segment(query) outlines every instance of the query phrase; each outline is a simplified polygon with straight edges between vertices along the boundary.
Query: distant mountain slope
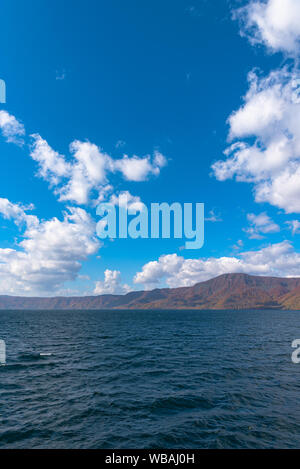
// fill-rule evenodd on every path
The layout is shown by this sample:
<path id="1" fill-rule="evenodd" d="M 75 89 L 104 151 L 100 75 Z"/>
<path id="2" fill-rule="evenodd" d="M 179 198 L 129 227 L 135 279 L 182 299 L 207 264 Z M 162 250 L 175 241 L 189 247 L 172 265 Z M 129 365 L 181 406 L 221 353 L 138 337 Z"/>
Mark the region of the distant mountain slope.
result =
<path id="1" fill-rule="evenodd" d="M 191 287 L 186 287 L 170 289 L 157 289 L 150 291 L 141 291 L 131 292 L 125 295 L 110 295 L 75 297 L 57 297 L 49 298 L 27 297 L 0 296 L 0 309 L 55 310 L 68 309 L 72 310 L 105 309 L 226 309 L 285 309 L 300 310 L 300 278 L 284 278 L 253 276 L 245 274 L 224 274 L 213 279 L 199 283 Z"/>

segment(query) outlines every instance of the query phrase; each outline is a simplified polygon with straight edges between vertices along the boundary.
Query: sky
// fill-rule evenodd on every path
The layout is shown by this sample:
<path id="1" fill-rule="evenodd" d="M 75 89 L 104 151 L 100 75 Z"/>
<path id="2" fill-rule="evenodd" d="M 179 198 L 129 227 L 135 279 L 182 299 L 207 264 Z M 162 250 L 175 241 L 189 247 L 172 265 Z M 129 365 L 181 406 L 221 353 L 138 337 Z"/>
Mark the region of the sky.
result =
<path id="1" fill-rule="evenodd" d="M 6 103 L 0 104 L 0 294 L 53 296 L 125 293 L 131 290 L 187 286 L 230 272 L 289 277 L 300 276 L 300 82 L 299 66 L 300 46 L 300 2 L 296 0 L 215 0 L 142 0 L 64 0 L 2 0 L 0 79 L 6 82 Z M 125 192 L 132 203 L 205 203 L 205 241 L 202 249 L 184 249 L 184 239 L 119 239 L 102 241 L 96 236 L 97 202 L 113 202 Z"/>

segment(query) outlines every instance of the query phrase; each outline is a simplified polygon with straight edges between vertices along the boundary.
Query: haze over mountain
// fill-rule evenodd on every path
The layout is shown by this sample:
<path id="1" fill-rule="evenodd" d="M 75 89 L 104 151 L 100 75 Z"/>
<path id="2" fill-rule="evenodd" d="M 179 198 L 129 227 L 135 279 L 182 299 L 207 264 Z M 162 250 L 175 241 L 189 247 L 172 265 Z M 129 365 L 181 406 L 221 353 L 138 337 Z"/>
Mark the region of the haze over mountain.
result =
<path id="1" fill-rule="evenodd" d="M 266 277 L 235 273 L 236 274 L 225 274 L 204 282 L 199 283 L 190 287 L 156 289 L 149 291 L 139 291 L 131 292 L 125 295 L 108 295 L 73 297 L 53 297 L 49 298 L 4 296 L 0 296 L 0 309 L 51 310 L 82 310 L 95 309 L 99 310 L 108 309 L 208 309 L 216 310 L 221 309 L 281 309 L 300 310 L 300 278 L 288 278 Z"/>

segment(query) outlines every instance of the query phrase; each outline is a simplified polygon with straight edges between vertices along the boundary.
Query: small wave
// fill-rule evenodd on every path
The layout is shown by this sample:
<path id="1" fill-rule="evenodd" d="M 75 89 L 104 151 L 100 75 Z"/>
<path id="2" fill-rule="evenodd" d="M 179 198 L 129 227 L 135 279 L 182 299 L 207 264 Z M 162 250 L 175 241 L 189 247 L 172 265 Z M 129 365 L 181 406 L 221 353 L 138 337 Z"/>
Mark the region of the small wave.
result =
<path id="1" fill-rule="evenodd" d="M 163 410 L 161 409 L 170 410 L 178 410 L 195 409 L 199 408 L 200 409 L 212 409 L 216 405 L 210 400 L 202 396 L 171 396 L 169 397 L 159 398 L 153 401 L 150 405 L 151 409 L 156 410 L 156 409 Z"/>
<path id="2" fill-rule="evenodd" d="M 27 361 L 38 360 L 52 356 L 52 353 L 44 352 L 30 352 L 26 353 L 19 354 L 19 356 L 17 357 L 23 361 Z"/>

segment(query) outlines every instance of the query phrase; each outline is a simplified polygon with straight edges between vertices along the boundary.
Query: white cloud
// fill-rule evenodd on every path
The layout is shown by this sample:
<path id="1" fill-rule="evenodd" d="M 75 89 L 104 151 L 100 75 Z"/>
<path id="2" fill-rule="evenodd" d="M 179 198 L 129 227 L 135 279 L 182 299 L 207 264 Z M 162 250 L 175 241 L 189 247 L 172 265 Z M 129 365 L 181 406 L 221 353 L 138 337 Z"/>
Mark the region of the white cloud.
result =
<path id="1" fill-rule="evenodd" d="M 184 258 L 179 256 L 176 254 L 170 254 L 161 256 L 158 261 L 151 261 L 144 265 L 141 272 L 137 273 L 134 278 L 134 283 L 139 284 L 143 284 L 147 288 L 151 288 L 158 284 L 162 279 L 167 278 L 167 282 L 169 285 L 172 284 L 172 277 L 176 277 L 177 273 L 181 270 L 184 262 Z"/>
<path id="2" fill-rule="evenodd" d="M 115 162 L 114 168 L 120 171 L 127 180 L 134 181 L 142 181 L 146 179 L 149 174 L 152 170 L 152 166 L 149 157 L 140 159 L 134 155 L 131 159 L 125 154 L 123 158 Z"/>
<path id="3" fill-rule="evenodd" d="M 94 293 L 95 295 L 112 294 L 125 294 L 132 290 L 127 284 L 121 284 L 121 275 L 120 271 L 106 269 L 104 273 L 104 281 L 97 281 L 95 286 Z"/>
<path id="4" fill-rule="evenodd" d="M 292 221 L 287 221 L 286 224 L 288 225 L 291 230 L 293 237 L 296 234 L 300 233 L 300 222 L 297 220 L 290 220 Z"/>
<path id="5" fill-rule="evenodd" d="M 74 141 L 70 146 L 70 150 L 73 157 L 72 162 L 67 162 L 64 156 L 53 150 L 46 141 L 37 135 L 32 135 L 33 139 L 32 150 L 30 156 L 39 163 L 39 170 L 38 175 L 44 179 L 50 182 L 52 186 L 60 186 L 55 188 L 55 193 L 58 194 L 61 201 L 71 201 L 80 204 L 86 204 L 92 189 L 100 190 L 106 183 L 106 172 L 110 163 L 110 157 L 101 151 L 96 145 L 86 142 Z"/>
<path id="6" fill-rule="evenodd" d="M 205 217 L 205 221 L 209 222 L 213 222 L 213 223 L 217 222 L 221 222 L 222 220 L 221 216 L 215 213 L 214 210 L 210 210 L 209 213 L 208 217 Z"/>
<path id="7" fill-rule="evenodd" d="M 235 15 L 241 20 L 242 26 L 242 34 L 247 34 L 252 44 L 260 43 L 268 47 L 272 52 L 281 51 L 294 56 L 299 55 L 300 27 L 300 5 L 299 0 L 267 0 L 263 1 L 251 0 L 247 6 L 237 10 Z"/>
<path id="8" fill-rule="evenodd" d="M 161 168 L 165 166 L 167 162 L 165 157 L 159 152 L 155 152 L 153 160 L 149 156 L 142 158 L 135 156 L 130 158 L 126 155 L 121 159 L 113 161 L 113 166 L 115 169 L 120 171 L 127 180 L 139 182 L 140 181 L 144 181 L 152 174 L 158 176 L 160 173 Z"/>
<path id="9" fill-rule="evenodd" d="M 15 204 L 11 203 L 8 199 L 4 198 L 0 198 L 0 213 L 2 214 L 3 218 L 12 220 L 18 225 L 26 224 L 28 228 L 38 225 L 39 221 L 37 217 L 33 215 L 27 215 L 26 211 L 35 209 L 33 205 L 26 206 L 19 204 Z"/>
<path id="10" fill-rule="evenodd" d="M 159 175 L 161 168 L 166 165 L 166 159 L 160 152 L 155 152 L 152 160 L 150 157 L 140 158 L 136 156 L 130 158 L 126 155 L 122 158 L 118 160 L 113 159 L 96 145 L 89 142 L 74 141 L 70 146 L 70 150 L 72 158 L 68 162 L 65 157 L 52 149 L 47 142 L 38 135 L 32 135 L 33 143 L 30 156 L 39 163 L 39 168 L 38 175 L 52 184 L 55 188 L 55 192 L 61 201 L 70 201 L 80 204 L 87 204 L 93 191 L 98 191 L 97 201 L 101 201 L 105 195 L 107 191 L 111 187 L 108 183 L 108 174 L 120 171 L 126 180 L 135 181 L 142 181 L 147 179 L 151 174 Z"/>
<path id="11" fill-rule="evenodd" d="M 80 261 L 84 260 L 90 255 L 96 253 L 100 245 L 99 241 L 95 236 L 95 223 L 87 212 L 80 208 L 69 208 L 62 221 L 55 218 L 41 222 L 35 217 L 31 218 L 22 211 L 22 207 L 2 199 L 0 206 L 2 214 L 7 218 L 13 218 L 18 224 L 23 218 L 27 225 L 22 241 L 17 244 L 17 249 L 0 249 L 0 291 L 6 294 L 47 294 L 51 295 L 56 293 L 66 281 L 75 280 L 81 267 Z"/>
<path id="12" fill-rule="evenodd" d="M 270 76 L 261 80 L 253 70 L 248 77 L 250 88 L 245 97 L 245 104 L 238 111 L 233 113 L 229 118 L 230 130 L 230 138 L 241 138 L 255 135 L 263 137 L 269 136 L 271 130 L 272 135 L 273 126 L 281 122 L 285 114 L 287 106 L 292 103 L 291 94 L 296 90 L 291 87 L 289 80 L 291 78 L 288 72 L 272 72 Z M 259 109 L 259 119 L 257 113 Z"/>
<path id="13" fill-rule="evenodd" d="M 7 142 L 11 142 L 20 145 L 24 143 L 21 137 L 25 135 L 25 129 L 22 123 L 21 123 L 12 115 L 7 112 L 2 110 L 0 113 L 0 127 L 2 134 L 6 139 Z"/>
<path id="14" fill-rule="evenodd" d="M 266 234 L 273 233 L 280 231 L 280 227 L 275 223 L 271 219 L 264 211 L 258 215 L 251 213 L 246 216 L 250 224 L 250 227 L 243 230 L 248 234 L 250 239 L 261 239 L 263 238 L 262 234 Z"/>
<path id="15" fill-rule="evenodd" d="M 217 179 L 221 181 L 235 177 L 237 181 L 241 181 L 254 183 L 255 201 L 260 202 L 266 202 L 284 209 L 287 213 L 300 212 L 300 110 L 299 87 L 300 83 L 299 74 L 285 69 L 278 71 L 274 71 L 264 78 L 259 78 L 253 71 L 249 75 L 250 88 L 244 99 L 244 105 L 230 116 L 228 121 L 230 126 L 229 140 L 241 139 L 232 144 L 225 152 L 227 159 L 223 161 L 217 161 L 212 168 Z"/>
<path id="16" fill-rule="evenodd" d="M 121 191 L 118 195 L 114 194 L 110 197 L 109 203 L 121 207 L 126 207 L 126 205 L 128 209 L 139 211 L 143 210 L 144 206 L 144 205 L 139 196 L 134 196 L 128 191 Z"/>
<path id="17" fill-rule="evenodd" d="M 258 251 L 250 251 L 240 253 L 233 257 L 186 259 L 175 254 L 161 256 L 157 261 L 152 261 L 144 265 L 141 272 L 137 273 L 134 279 L 134 283 L 142 284 L 147 288 L 154 288 L 158 286 L 161 281 L 165 281 L 169 287 L 191 286 L 198 282 L 204 281 L 225 273 L 246 273 L 256 275 L 287 277 L 300 276 L 300 254 L 294 251 L 293 246 L 287 241 L 270 245 Z"/>
<path id="18" fill-rule="evenodd" d="M 167 160 L 165 156 L 161 153 L 159 151 L 155 151 L 154 154 L 154 158 L 153 163 L 154 161 L 154 167 L 157 167 L 155 168 L 160 169 L 166 166 L 167 164 Z"/>
<path id="19" fill-rule="evenodd" d="M 273 205 L 284 209 L 288 213 L 300 213 L 300 168 L 298 162 L 289 162 L 288 166 L 273 177 L 258 185 L 256 189 L 256 201 L 261 202 L 268 202 Z"/>
<path id="20" fill-rule="evenodd" d="M 88 202 L 90 193 L 94 189 L 100 191 L 104 187 L 107 182 L 106 174 L 110 164 L 110 157 L 99 149 L 96 145 L 89 142 L 74 141 L 70 146 L 70 150 L 74 158 L 71 168 L 71 175 L 67 184 L 59 190 L 60 196 L 60 200 L 65 201 L 69 200 L 81 204 L 85 204 Z"/>
<path id="21" fill-rule="evenodd" d="M 238 240 L 236 244 L 231 247 L 236 251 L 241 250 L 239 249 L 243 248 L 244 243 L 243 242 L 242 240 Z"/>
<path id="22" fill-rule="evenodd" d="M 60 183 L 63 178 L 70 176 L 71 172 L 71 165 L 65 161 L 64 156 L 53 150 L 49 145 L 46 140 L 42 139 L 40 135 L 34 133 L 31 137 L 33 138 L 33 143 L 30 155 L 32 159 L 38 162 L 39 166 L 38 175 L 52 184 L 50 185 L 56 185 Z"/>
<path id="23" fill-rule="evenodd" d="M 287 213 L 300 212 L 300 129 L 299 125 L 300 115 L 300 74 L 297 66 L 300 47 L 300 0 L 269 0 L 263 1 L 251 0 L 247 6 L 237 10 L 236 15 L 243 22 L 243 31 L 247 32 L 252 43 L 263 43 L 272 51 L 283 51 L 291 55 L 295 60 L 295 65 L 292 71 L 287 67 L 272 72 L 266 77 L 260 78 L 257 72 L 252 71 L 249 75 L 249 90 L 244 99 L 244 104 L 237 111 L 232 113 L 228 120 L 230 128 L 229 135 L 229 141 L 237 140 L 229 146 L 225 152 L 226 160 L 216 162 L 212 167 L 216 178 L 221 181 L 235 177 L 237 181 L 250 182 L 254 184 L 254 193 L 256 202 L 266 202 L 283 209 Z"/>

